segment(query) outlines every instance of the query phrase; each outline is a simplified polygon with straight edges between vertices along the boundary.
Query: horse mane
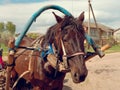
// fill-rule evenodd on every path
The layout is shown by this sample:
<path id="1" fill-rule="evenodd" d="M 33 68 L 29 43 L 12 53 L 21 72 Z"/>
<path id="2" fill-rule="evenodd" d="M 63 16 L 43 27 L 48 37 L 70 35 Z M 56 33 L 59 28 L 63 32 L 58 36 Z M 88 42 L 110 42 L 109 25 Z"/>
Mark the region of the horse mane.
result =
<path id="1" fill-rule="evenodd" d="M 48 29 L 46 33 L 45 38 L 46 43 L 53 43 L 54 39 L 55 36 L 58 31 L 58 29 L 62 29 L 68 22 L 69 18 L 68 20 L 68 16 L 65 16 L 61 22 L 59 23 L 57 23 L 49 28 Z"/>
<path id="2" fill-rule="evenodd" d="M 77 30 L 78 34 L 79 32 L 79 37 L 83 38 L 84 39 L 85 39 L 84 32 L 85 34 L 82 24 L 77 21 L 77 18 L 75 18 L 71 16 L 64 16 L 64 17 L 61 22 L 57 23 L 49 28 L 48 29 L 44 38 L 44 40 L 42 44 L 45 48 L 47 44 L 48 45 L 54 43 L 55 43 L 56 39 L 55 41 L 55 36 L 59 36 L 58 35 L 60 31 L 61 30 L 63 30 L 66 26 L 73 25 L 71 26 L 75 27 L 77 28 L 73 30 Z"/>

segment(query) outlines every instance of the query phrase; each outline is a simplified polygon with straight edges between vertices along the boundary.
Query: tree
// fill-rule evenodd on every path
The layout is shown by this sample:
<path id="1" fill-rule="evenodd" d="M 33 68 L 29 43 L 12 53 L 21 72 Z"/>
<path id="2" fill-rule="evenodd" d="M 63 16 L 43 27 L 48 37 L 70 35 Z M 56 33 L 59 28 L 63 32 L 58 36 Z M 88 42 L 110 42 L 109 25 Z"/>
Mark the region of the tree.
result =
<path id="1" fill-rule="evenodd" d="M 2 22 L 0 22 L 0 32 L 1 34 L 4 30 L 4 28 L 5 24 Z"/>
<path id="2" fill-rule="evenodd" d="M 9 38 L 9 37 L 13 37 L 15 34 L 16 27 L 12 22 L 8 21 L 6 24 L 2 22 L 0 22 L 0 43 L 5 43 L 3 44 L 7 45 Z"/>
<path id="3" fill-rule="evenodd" d="M 7 30 L 12 34 L 14 35 L 15 33 L 16 26 L 11 22 L 9 22 L 11 21 L 7 22 L 6 26 L 6 30 Z"/>
<path id="4" fill-rule="evenodd" d="M 3 44 L 7 45 L 10 38 L 11 37 L 15 37 L 8 31 L 4 31 L 1 35 L 1 39 L 2 43 L 5 43 Z"/>
<path id="5" fill-rule="evenodd" d="M 41 35 L 38 33 L 28 33 L 27 36 L 31 38 L 35 39 L 39 36 Z"/>
<path id="6" fill-rule="evenodd" d="M 1 39 L 1 35 L 4 30 L 4 23 L 2 22 L 0 22 L 0 37 Z"/>

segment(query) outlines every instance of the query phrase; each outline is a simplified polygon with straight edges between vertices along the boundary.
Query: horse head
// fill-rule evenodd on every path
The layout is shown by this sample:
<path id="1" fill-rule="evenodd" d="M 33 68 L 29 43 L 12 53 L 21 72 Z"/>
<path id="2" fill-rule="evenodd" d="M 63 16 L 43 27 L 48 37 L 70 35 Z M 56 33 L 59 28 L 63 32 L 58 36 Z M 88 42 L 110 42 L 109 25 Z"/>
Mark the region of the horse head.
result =
<path id="1" fill-rule="evenodd" d="M 57 22 L 58 23 L 49 28 L 49 31 L 48 29 L 47 34 L 45 38 L 47 41 L 47 43 L 54 44 L 55 47 L 60 61 L 63 62 L 64 62 L 66 68 L 70 70 L 73 81 L 73 82 L 78 83 L 84 81 L 86 77 L 88 72 L 85 64 L 84 55 L 84 39 L 85 39 L 83 26 L 82 25 L 84 18 L 84 12 L 77 18 L 72 17 L 74 16 L 66 16 L 63 18 L 62 18 L 58 16 L 54 13 L 53 13 L 56 19 Z"/>

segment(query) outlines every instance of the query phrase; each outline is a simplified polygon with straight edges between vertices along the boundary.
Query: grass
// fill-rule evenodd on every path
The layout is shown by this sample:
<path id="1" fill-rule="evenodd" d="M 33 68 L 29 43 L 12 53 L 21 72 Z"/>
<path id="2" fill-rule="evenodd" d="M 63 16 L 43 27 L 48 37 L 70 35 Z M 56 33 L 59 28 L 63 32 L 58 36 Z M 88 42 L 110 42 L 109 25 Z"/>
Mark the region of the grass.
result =
<path id="1" fill-rule="evenodd" d="M 8 47 L 6 46 L 2 43 L 0 43 L 0 45 L 3 50 L 3 56 L 7 55 L 8 51 Z"/>
<path id="2" fill-rule="evenodd" d="M 115 44 L 117 45 L 114 45 L 110 48 L 106 50 L 105 49 L 105 53 L 111 53 L 120 52 L 120 44 Z M 88 48 L 87 51 L 91 52 L 95 52 L 94 51 L 91 46 L 89 50 Z"/>
<path id="3" fill-rule="evenodd" d="M 117 45 L 113 45 L 112 47 L 105 51 L 105 53 L 109 53 L 120 52 L 120 44 L 115 44 Z M 3 49 L 3 56 L 6 56 L 8 53 L 8 47 L 3 44 L 0 44 Z M 94 51 L 91 49 L 87 50 L 90 51 Z"/>
<path id="4" fill-rule="evenodd" d="M 113 45 L 112 47 L 105 51 L 105 53 L 109 53 L 120 52 L 120 44 L 115 44 L 117 45 Z"/>

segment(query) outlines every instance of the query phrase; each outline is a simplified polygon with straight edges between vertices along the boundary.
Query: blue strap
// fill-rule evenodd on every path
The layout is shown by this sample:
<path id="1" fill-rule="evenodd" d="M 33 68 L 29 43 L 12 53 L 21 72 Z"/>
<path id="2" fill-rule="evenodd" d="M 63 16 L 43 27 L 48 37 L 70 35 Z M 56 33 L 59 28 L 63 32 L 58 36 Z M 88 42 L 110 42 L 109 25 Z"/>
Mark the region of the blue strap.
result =
<path id="1" fill-rule="evenodd" d="M 49 49 L 45 51 L 43 50 L 41 53 L 41 57 L 44 58 L 49 54 L 53 54 L 54 52 L 53 51 L 52 44 L 49 44 Z"/>
<path id="2" fill-rule="evenodd" d="M 89 35 L 85 33 L 85 37 L 88 42 L 90 45 L 94 45 L 95 43 Z"/>
<path id="3" fill-rule="evenodd" d="M 49 5 L 41 8 L 36 12 L 32 15 L 28 22 L 25 26 L 23 30 L 20 34 L 19 36 L 15 41 L 15 47 L 18 48 L 20 44 L 20 43 L 28 31 L 33 22 L 36 20 L 39 15 L 41 15 L 41 12 L 42 14 L 45 10 L 52 9 L 58 10 L 64 14 L 70 16 L 72 16 L 72 14 L 65 9 L 59 6 L 55 5 Z"/>
<path id="4" fill-rule="evenodd" d="M 97 49 L 98 47 L 93 40 L 88 34 L 85 34 L 85 37 L 88 43 L 91 45 L 95 52 L 97 52 Z"/>

